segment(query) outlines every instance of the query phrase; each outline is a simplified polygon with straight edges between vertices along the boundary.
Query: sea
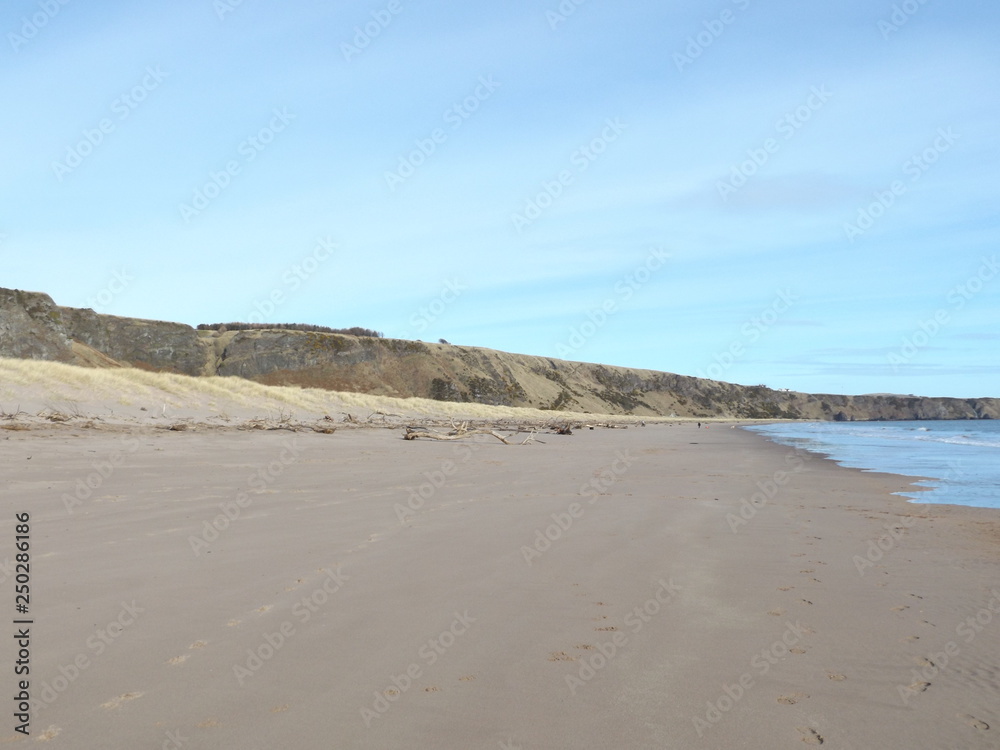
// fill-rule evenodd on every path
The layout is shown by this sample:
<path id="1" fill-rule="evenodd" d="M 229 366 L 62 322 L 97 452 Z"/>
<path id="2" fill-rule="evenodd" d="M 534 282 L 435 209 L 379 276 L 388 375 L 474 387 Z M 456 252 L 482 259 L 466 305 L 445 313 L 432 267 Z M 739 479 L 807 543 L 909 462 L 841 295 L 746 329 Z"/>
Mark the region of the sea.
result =
<path id="1" fill-rule="evenodd" d="M 780 423 L 750 426 L 745 428 L 764 435 L 777 443 L 825 455 L 842 465 L 869 471 L 891 473 L 911 477 L 926 477 L 914 483 L 930 489 L 896 493 L 910 498 L 912 502 L 953 504 L 979 507 L 1000 508 L 1000 420 Z"/>

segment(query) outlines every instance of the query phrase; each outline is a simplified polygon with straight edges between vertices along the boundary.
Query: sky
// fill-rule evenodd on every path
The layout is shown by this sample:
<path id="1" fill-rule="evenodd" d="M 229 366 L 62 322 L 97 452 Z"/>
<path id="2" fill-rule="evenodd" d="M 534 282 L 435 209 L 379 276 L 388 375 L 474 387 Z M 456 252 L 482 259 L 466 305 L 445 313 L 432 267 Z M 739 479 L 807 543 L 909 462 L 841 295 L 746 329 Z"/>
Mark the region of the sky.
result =
<path id="1" fill-rule="evenodd" d="M 368 327 L 387 335 L 663 371 L 815 393 L 890 393 L 963 397 L 1000 396 L 1000 6 L 990 0 L 839 0 L 835 3 L 745 0 L 667 2 L 663 0 L 347 1 L 186 0 L 158 3 L 8 0 L 0 17 L 0 133 L 0 286 L 48 293 L 59 305 L 190 324 L 244 321 Z"/>

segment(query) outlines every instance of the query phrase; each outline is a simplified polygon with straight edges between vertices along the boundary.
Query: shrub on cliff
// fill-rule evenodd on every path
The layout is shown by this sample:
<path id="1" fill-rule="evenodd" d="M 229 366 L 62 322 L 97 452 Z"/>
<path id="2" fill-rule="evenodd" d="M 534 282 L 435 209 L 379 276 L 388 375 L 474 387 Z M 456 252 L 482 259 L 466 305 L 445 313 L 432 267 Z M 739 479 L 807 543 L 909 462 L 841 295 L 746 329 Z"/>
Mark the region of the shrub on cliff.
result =
<path id="1" fill-rule="evenodd" d="M 197 325 L 197 330 L 215 330 L 219 332 L 250 330 L 291 330 L 309 332 L 329 333 L 362 337 L 382 338 L 384 334 L 378 331 L 361 327 L 337 328 L 308 324 L 297 324 L 277 323 L 273 324 L 261 323 L 229 322 L 231 323 L 207 324 L 201 324 Z"/>

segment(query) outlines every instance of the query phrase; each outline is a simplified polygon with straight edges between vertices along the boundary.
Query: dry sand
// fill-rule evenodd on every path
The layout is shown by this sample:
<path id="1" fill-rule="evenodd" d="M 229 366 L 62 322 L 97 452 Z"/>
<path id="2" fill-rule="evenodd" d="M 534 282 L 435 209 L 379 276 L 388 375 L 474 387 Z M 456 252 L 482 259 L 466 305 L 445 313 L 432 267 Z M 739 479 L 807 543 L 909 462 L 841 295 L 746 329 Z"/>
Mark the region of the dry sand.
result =
<path id="1" fill-rule="evenodd" d="M 13 561 L 14 513 L 31 513 L 31 695 L 36 704 L 28 740 L 15 733 L 10 709 L 0 742 L 21 746 L 42 738 L 53 748 L 625 748 L 795 748 L 814 743 L 836 748 L 1000 748 L 1000 525 L 995 511 L 912 504 L 888 493 L 907 487 L 904 478 L 854 471 L 724 426 L 660 425 L 543 436 L 544 443 L 508 447 L 488 437 L 461 443 L 402 441 L 400 429 L 339 430 L 333 435 L 203 428 L 175 433 L 146 426 L 87 429 L 67 424 L 0 433 L 3 557 Z M 3 647 L 5 691 L 16 690 L 10 636 Z M 12 567 L 2 590 L 13 614 Z"/>

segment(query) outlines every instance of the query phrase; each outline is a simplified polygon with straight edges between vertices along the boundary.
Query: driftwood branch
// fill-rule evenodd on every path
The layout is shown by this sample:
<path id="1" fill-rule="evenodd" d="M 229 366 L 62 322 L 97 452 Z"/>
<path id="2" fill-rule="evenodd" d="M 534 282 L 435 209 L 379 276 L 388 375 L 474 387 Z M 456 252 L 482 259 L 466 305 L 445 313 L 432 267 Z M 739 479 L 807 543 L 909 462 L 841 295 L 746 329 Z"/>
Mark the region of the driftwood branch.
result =
<path id="1" fill-rule="evenodd" d="M 460 440 L 473 435 L 482 434 L 490 435 L 507 445 L 513 444 L 500 434 L 492 430 L 486 429 L 462 429 L 452 434 L 447 435 L 439 433 L 435 433 L 425 429 L 415 429 L 407 426 L 406 432 L 403 437 L 407 440 L 412 440 L 420 438 L 451 441 Z"/>

